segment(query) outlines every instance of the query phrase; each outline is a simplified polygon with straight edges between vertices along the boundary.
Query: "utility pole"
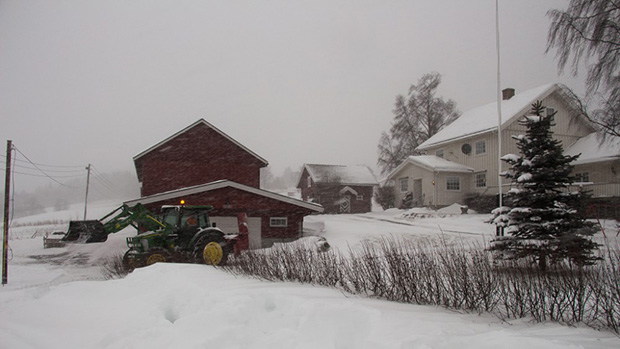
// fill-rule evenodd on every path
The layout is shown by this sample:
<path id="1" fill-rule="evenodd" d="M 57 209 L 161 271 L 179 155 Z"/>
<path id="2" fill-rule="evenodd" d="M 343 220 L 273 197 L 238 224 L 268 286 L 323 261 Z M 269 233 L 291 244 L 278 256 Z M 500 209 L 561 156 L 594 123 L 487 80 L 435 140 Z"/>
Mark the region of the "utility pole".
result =
<path id="1" fill-rule="evenodd" d="M 87 212 L 87 204 L 89 187 L 89 183 L 91 168 L 91 164 L 88 164 L 87 168 L 86 166 L 87 173 L 86 190 L 85 199 L 84 216 L 84 220 L 86 220 Z"/>
<path id="2" fill-rule="evenodd" d="M 2 285 L 6 285 L 8 282 L 8 245 L 9 223 L 10 184 L 11 164 L 12 145 L 12 141 L 8 139 L 7 144 L 6 167 L 5 193 L 4 204 L 4 216 L 3 239 L 3 249 L 2 272 Z"/>

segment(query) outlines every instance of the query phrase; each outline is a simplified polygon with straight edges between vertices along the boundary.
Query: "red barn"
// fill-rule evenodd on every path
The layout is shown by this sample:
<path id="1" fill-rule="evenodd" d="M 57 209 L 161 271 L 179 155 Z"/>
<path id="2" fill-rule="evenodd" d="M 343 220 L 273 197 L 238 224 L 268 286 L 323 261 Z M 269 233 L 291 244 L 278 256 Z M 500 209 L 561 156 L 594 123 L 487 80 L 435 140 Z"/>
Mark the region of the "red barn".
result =
<path id="1" fill-rule="evenodd" d="M 374 188 L 378 183 L 372 171 L 366 166 L 323 165 L 317 164 L 305 164 L 299 179 L 297 186 L 301 191 L 302 199 L 308 201 L 317 203 L 325 207 L 325 213 L 363 213 L 370 212 L 372 208 L 372 200 Z"/>
<path id="2" fill-rule="evenodd" d="M 250 244 L 253 248 L 270 246 L 275 242 L 284 242 L 294 240 L 303 235 L 303 216 L 324 211 L 321 206 L 260 189 L 260 168 L 267 166 L 267 161 L 204 120 L 201 119 L 134 157 L 134 161 L 141 186 L 142 198 L 126 202 L 129 206 L 141 203 L 153 212 L 158 212 L 162 205 L 179 204 L 182 199 L 189 205 L 210 205 L 215 208 L 210 214 L 212 221 L 225 231 L 237 231 L 237 214 L 243 212 L 247 214 L 250 234 Z"/>
<path id="3" fill-rule="evenodd" d="M 253 187 L 259 188 L 260 176 L 260 169 L 268 165 L 267 161 L 201 118 L 200 120 L 137 155 L 133 158 L 139 182 L 141 183 L 141 195 L 145 196 L 186 187 L 225 179 Z"/>

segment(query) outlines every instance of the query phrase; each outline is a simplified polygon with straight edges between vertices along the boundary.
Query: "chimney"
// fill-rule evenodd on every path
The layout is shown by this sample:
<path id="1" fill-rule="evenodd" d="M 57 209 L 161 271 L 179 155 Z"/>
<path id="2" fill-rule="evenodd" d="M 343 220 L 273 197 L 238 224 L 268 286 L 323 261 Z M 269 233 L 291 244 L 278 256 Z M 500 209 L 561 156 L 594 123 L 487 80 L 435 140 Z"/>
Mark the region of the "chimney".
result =
<path id="1" fill-rule="evenodd" d="M 515 89 L 513 88 L 507 88 L 503 90 L 502 91 L 502 99 L 504 100 L 508 100 L 512 98 L 515 94 Z"/>

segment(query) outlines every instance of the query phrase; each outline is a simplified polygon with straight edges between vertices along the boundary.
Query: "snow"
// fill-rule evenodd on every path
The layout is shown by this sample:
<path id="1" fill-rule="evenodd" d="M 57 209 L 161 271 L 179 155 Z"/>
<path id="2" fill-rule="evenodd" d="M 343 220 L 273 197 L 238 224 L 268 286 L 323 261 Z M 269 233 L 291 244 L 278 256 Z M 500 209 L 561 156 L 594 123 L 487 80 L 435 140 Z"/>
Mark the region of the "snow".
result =
<path id="1" fill-rule="evenodd" d="M 404 162 L 391 172 L 388 178 L 397 173 L 408 163 L 423 167 L 431 171 L 446 172 L 460 172 L 467 173 L 475 171 L 473 168 L 432 155 L 418 155 L 416 156 L 409 156 Z"/>
<path id="2" fill-rule="evenodd" d="M 455 348 L 618 348 L 620 339 L 611 333 L 594 330 L 580 326 L 572 327 L 551 324 L 535 324 L 527 319 L 504 322 L 492 315 L 465 314 L 434 307 L 395 303 L 345 294 L 339 290 L 294 283 L 267 282 L 228 274 L 214 267 L 186 264 L 158 264 L 137 270 L 123 279 L 103 280 L 99 266 L 106 258 L 125 251 L 124 238 L 135 234 L 130 229 L 111 235 L 104 244 L 74 245 L 56 249 L 43 249 L 42 236 L 31 238 L 33 226 L 27 227 L 28 218 L 24 218 L 11 241 L 11 259 L 9 263 L 9 284 L 0 289 L 0 334 L 2 348 L 205 348 Z M 471 241 L 488 241 L 494 234 L 494 226 L 485 223 L 489 215 L 461 214 L 458 203 L 439 212 L 428 209 L 390 210 L 359 215 L 314 215 L 305 218 L 305 234 L 325 238 L 333 248 L 344 251 L 359 248 L 362 241 L 373 241 L 388 235 L 413 239 L 444 239 L 448 244 Z M 615 222 L 609 221 L 607 225 L 613 231 Z M 55 215 L 47 214 L 49 220 Z"/>
<path id="3" fill-rule="evenodd" d="M 591 134 L 578 140 L 564 151 L 564 155 L 573 156 L 581 154 L 579 158 L 571 164 L 575 165 L 617 159 L 620 155 L 620 137 L 609 137 L 601 142 L 597 133 L 591 133 Z"/>
<path id="4" fill-rule="evenodd" d="M 304 167 L 309 173 L 313 180 L 318 183 L 329 183 L 335 181 L 342 184 L 375 185 L 378 184 L 377 180 L 371 170 L 367 166 L 359 165 L 355 166 L 335 165 L 304 164 Z"/>
<path id="5" fill-rule="evenodd" d="M 521 157 L 515 154 L 507 154 L 503 156 L 500 159 L 504 161 L 517 162 L 520 158 Z"/>
<path id="6" fill-rule="evenodd" d="M 530 173 L 523 173 L 517 178 L 517 182 L 524 182 L 531 181 L 532 178 L 532 174 Z"/>
<path id="7" fill-rule="evenodd" d="M 459 118 L 420 145 L 417 150 L 423 150 L 442 143 L 486 132 L 489 132 L 497 129 L 498 123 L 497 102 L 493 102 L 464 112 Z M 515 118 L 524 115 L 531 109 L 531 103 L 538 99 L 542 99 L 560 88 L 555 84 L 548 84 L 515 95 L 510 100 L 501 100 L 502 116 L 502 127 Z"/>
<path id="8" fill-rule="evenodd" d="M 532 123 L 538 123 L 542 121 L 543 119 L 543 117 L 538 115 L 528 115 L 524 117 L 526 120 Z"/>

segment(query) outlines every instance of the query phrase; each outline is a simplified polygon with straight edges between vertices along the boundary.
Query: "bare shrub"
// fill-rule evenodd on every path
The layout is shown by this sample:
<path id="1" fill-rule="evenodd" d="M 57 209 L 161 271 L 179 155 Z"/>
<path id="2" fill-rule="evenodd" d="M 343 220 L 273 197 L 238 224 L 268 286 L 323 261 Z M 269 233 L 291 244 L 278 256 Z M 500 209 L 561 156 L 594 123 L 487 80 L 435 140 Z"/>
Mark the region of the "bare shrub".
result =
<path id="1" fill-rule="evenodd" d="M 117 254 L 107 258 L 104 262 L 100 267 L 100 271 L 106 280 L 123 278 L 130 273 L 133 269 L 128 268 L 123 261 L 123 254 Z"/>
<path id="2" fill-rule="evenodd" d="M 481 313 L 486 312 L 492 313 L 503 319 L 530 318 L 537 322 L 550 321 L 566 324 L 583 323 L 594 328 L 611 330 L 620 334 L 620 254 L 617 248 L 601 252 L 601 263 L 594 266 L 577 266 L 566 263 L 555 264 L 544 272 L 528 261 L 520 260 L 496 260 L 485 246 L 459 244 L 450 246 L 443 241 L 438 245 L 433 241 L 415 241 L 392 238 L 384 238 L 377 242 L 364 242 L 359 250 L 351 250 L 345 255 L 335 251 L 319 252 L 314 245 L 283 245 L 267 250 L 249 251 L 231 259 L 225 269 L 234 274 L 242 274 L 273 281 L 289 281 L 334 287 L 350 293 L 406 303 L 441 306 L 450 309 Z"/>

